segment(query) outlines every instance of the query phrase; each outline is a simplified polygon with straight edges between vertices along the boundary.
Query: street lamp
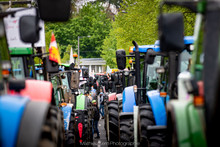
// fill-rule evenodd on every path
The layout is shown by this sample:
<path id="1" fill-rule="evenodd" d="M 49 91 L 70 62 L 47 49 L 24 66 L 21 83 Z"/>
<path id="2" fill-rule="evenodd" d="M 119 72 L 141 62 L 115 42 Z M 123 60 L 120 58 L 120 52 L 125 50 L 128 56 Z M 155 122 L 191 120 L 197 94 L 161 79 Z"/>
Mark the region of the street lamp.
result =
<path id="1" fill-rule="evenodd" d="M 80 47 L 79 49 L 80 38 L 88 37 L 92 37 L 90 36 L 78 36 L 78 66 L 80 69 Z"/>

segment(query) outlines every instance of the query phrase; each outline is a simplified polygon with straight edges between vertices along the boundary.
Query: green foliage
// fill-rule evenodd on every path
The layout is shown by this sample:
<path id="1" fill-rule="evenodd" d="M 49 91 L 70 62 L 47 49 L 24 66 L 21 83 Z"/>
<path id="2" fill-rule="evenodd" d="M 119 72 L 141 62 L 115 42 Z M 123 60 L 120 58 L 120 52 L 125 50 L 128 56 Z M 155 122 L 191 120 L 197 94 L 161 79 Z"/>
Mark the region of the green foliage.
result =
<path id="1" fill-rule="evenodd" d="M 116 38 L 117 42 L 117 49 L 121 49 L 122 48 L 128 51 L 129 47 L 132 46 L 132 42 L 133 40 L 137 41 L 139 45 L 150 44 L 154 44 L 155 41 L 157 37 L 157 18 L 159 10 L 159 1 L 157 0 L 152 1 L 150 0 L 138 0 L 134 1 L 130 0 L 124 0 L 124 2 L 121 9 L 127 13 L 122 13 L 122 11 L 116 16 L 116 20 L 113 24 L 112 36 L 113 34 Z"/>
<path id="2" fill-rule="evenodd" d="M 107 64 L 113 67 L 116 63 L 114 59 L 111 60 L 110 57 L 115 58 L 115 50 L 123 48 L 128 52 L 130 46 L 133 46 L 132 41 L 134 40 L 140 45 L 147 45 L 154 44 L 157 39 L 158 41 L 158 26 L 157 19 L 159 15 L 159 8 L 160 0 L 124 0 L 121 6 L 121 12 L 117 15 L 111 31 L 110 36 L 106 37 L 103 47 L 102 56 L 106 61 L 107 59 Z M 165 6 L 163 9 L 163 12 L 183 12 L 184 16 L 185 36 L 193 35 L 194 24 L 195 20 L 195 14 L 192 13 L 187 9 L 179 7 L 169 7 Z M 117 40 L 113 41 L 114 37 Z M 116 42 L 116 46 L 114 46 L 115 44 Z"/>
<path id="3" fill-rule="evenodd" d="M 107 39 L 105 39 L 102 47 L 103 49 L 101 57 L 106 61 L 107 65 L 109 65 L 110 68 L 114 68 L 118 66 L 115 65 L 117 65 L 116 60 L 116 54 L 117 46 L 116 48 L 117 42 L 116 37 L 115 37 L 113 33 L 114 33 L 113 30 L 109 33 L 111 34 L 105 38 Z"/>
<path id="4" fill-rule="evenodd" d="M 64 51 L 64 55 L 62 59 L 61 60 L 62 63 L 68 63 L 69 59 L 70 59 L 70 55 L 71 45 L 68 45 L 65 52 Z"/>
<path id="5" fill-rule="evenodd" d="M 59 45 L 60 49 L 61 58 L 64 58 L 63 61 L 67 59 L 67 57 L 64 57 L 68 46 L 71 45 L 73 49 L 77 50 L 78 46 L 78 36 L 81 36 L 80 39 L 80 55 L 85 58 L 96 57 L 100 57 L 100 56 L 102 49 L 101 47 L 105 38 L 106 35 L 108 35 L 111 27 L 111 20 L 107 18 L 105 11 L 104 13 L 104 8 L 99 4 L 98 3 L 93 5 L 89 3 L 85 5 L 84 5 L 82 9 L 80 11 L 78 15 L 74 14 L 71 19 L 67 22 L 63 23 L 46 23 L 46 34 L 47 36 L 47 33 L 53 31 L 56 37 L 56 40 Z M 47 44 L 48 40 L 46 35 L 46 44 Z M 82 37 L 83 36 L 91 36 L 90 38 L 86 37 Z M 46 48 L 48 49 L 48 44 Z"/>

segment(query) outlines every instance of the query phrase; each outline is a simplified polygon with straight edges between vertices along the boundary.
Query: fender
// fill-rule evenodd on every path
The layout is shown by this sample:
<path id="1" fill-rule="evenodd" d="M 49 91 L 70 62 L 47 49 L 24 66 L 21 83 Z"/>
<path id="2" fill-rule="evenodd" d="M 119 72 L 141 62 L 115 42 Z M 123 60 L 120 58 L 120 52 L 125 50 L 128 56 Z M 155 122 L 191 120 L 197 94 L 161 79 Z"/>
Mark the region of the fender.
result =
<path id="1" fill-rule="evenodd" d="M 67 106 L 65 106 L 61 107 L 62 113 L 63 111 L 64 119 L 64 126 L 65 130 L 69 130 L 69 124 L 71 117 L 71 115 L 73 104 L 67 104 Z"/>
<path id="2" fill-rule="evenodd" d="M 116 100 L 116 93 L 112 93 L 108 95 L 108 101 Z"/>
<path id="3" fill-rule="evenodd" d="M 175 125 L 174 129 L 177 136 L 177 142 L 179 147 L 188 146 L 194 146 L 205 147 L 207 146 L 205 136 L 204 130 L 201 122 L 203 122 L 205 121 L 201 118 L 204 118 L 203 114 L 205 113 L 200 111 L 202 110 L 200 109 L 197 110 L 194 106 L 191 100 L 186 100 L 182 101 L 176 100 L 172 100 L 168 103 L 167 107 L 168 117 L 171 117 L 171 119 L 168 119 L 173 121 L 171 125 L 173 124 Z"/>
<path id="4" fill-rule="evenodd" d="M 122 112 L 133 112 L 133 106 L 136 106 L 135 96 L 133 88 L 133 86 L 128 86 L 130 87 L 126 87 L 123 92 L 122 107 Z"/>
<path id="5" fill-rule="evenodd" d="M 34 80 L 25 80 L 25 89 L 21 90 L 20 95 L 25 96 L 29 96 L 31 100 L 40 101 L 44 101 L 50 103 L 52 99 L 52 86 L 51 82 L 46 81 Z"/>
<path id="6" fill-rule="evenodd" d="M 116 94 L 116 100 L 120 101 L 120 99 L 121 101 L 123 96 L 122 93 L 118 93 L 120 94 Z"/>
<path id="7" fill-rule="evenodd" d="M 41 127 L 42 128 L 45 123 L 49 108 L 50 104 L 46 102 L 34 101 L 30 101 L 27 105 L 22 118 L 19 131 L 17 142 L 17 147 L 23 147 L 34 146 L 38 146 L 39 141 L 41 136 L 42 131 Z"/>
<path id="8" fill-rule="evenodd" d="M 163 99 L 160 96 L 159 91 L 155 90 L 151 90 L 153 91 L 148 91 L 147 94 L 149 100 L 154 116 L 156 125 L 160 125 L 164 126 L 167 125 L 166 111 Z"/>
<path id="9" fill-rule="evenodd" d="M 23 114 L 25 110 L 26 106 L 30 99 L 18 96 L 6 95 L 0 97 L 0 118 L 1 122 L 0 129 L 0 146 L 5 147 L 12 147 L 16 146 L 17 139 L 17 135 L 19 131 L 19 128 Z"/>

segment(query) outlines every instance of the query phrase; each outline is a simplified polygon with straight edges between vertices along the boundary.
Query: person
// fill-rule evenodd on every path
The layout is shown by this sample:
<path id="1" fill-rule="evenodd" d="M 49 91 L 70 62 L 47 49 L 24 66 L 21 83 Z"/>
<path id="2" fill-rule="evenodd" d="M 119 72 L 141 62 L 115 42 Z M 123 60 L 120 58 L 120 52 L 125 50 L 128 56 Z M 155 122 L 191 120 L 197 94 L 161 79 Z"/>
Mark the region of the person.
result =
<path id="1" fill-rule="evenodd" d="M 100 95 L 99 93 L 100 101 L 100 113 L 102 117 L 103 120 L 104 118 L 104 99 L 102 90 L 100 87 Z"/>
<path id="2" fill-rule="evenodd" d="M 97 98 L 96 93 L 96 88 L 95 90 L 93 86 L 92 85 L 91 91 L 91 95 L 93 100 L 95 100 L 97 99 L 96 96 Z"/>
<path id="3" fill-rule="evenodd" d="M 95 139 L 99 139 L 100 138 L 99 134 L 98 125 L 100 114 L 99 113 L 99 109 L 98 111 L 96 100 L 93 100 L 92 102 L 94 110 L 94 124 L 97 135 L 95 138 Z"/>

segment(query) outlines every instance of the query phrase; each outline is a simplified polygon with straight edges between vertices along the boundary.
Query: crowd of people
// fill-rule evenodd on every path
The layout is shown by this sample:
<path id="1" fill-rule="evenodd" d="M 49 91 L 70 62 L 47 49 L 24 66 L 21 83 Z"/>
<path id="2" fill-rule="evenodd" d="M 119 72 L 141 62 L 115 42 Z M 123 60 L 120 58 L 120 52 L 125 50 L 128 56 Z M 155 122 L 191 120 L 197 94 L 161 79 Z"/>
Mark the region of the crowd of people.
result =
<path id="1" fill-rule="evenodd" d="M 104 95 L 102 86 L 98 91 L 97 89 L 97 85 L 94 89 L 94 86 L 92 86 L 90 91 L 89 92 L 85 92 L 85 96 L 87 97 L 93 108 L 93 134 L 97 134 L 95 138 L 95 139 L 99 139 L 100 138 L 98 126 L 99 125 L 99 121 L 100 119 L 104 119 Z"/>

